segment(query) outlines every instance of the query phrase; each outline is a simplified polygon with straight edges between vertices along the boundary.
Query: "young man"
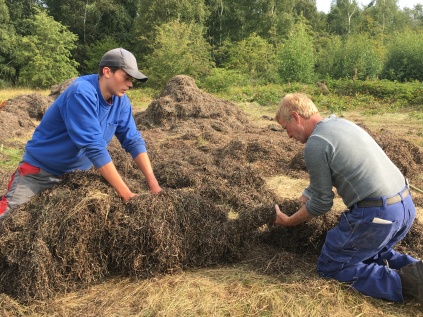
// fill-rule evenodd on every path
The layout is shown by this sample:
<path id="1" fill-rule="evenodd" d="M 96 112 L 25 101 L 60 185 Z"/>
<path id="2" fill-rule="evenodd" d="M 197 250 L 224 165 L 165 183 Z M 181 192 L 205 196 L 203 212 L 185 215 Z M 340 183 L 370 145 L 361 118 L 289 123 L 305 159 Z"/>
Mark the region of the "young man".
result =
<path id="1" fill-rule="evenodd" d="M 309 184 L 300 199 L 305 204 L 294 214 L 289 216 L 281 212 L 276 204 L 276 224 L 283 226 L 294 226 L 326 213 L 332 208 L 334 195 L 332 190 L 334 186 L 349 209 L 342 213 L 340 221 L 336 227 L 328 231 L 318 262 L 318 273 L 324 277 L 330 277 L 342 282 L 348 283 L 357 290 L 367 295 L 392 301 L 403 301 L 404 295 L 413 297 L 423 304 L 423 263 L 405 254 L 400 254 L 391 248 L 404 237 L 412 225 L 416 212 L 409 189 L 402 174 L 369 134 L 352 122 L 332 116 L 325 118 L 321 117 L 314 103 L 304 94 L 287 94 L 281 101 L 276 114 L 276 120 L 287 132 L 290 137 L 304 144 L 304 157 L 310 180 Z"/>
<path id="2" fill-rule="evenodd" d="M 5 217 L 13 208 L 28 201 L 32 196 L 59 183 L 64 173 L 80 170 L 87 170 L 93 165 L 126 202 L 136 196 L 123 181 L 116 168 L 106 148 L 115 134 L 123 148 L 129 152 L 147 180 L 151 192 L 155 194 L 161 191 L 153 171 L 146 149 L 146 144 L 135 124 L 129 99 L 126 94 L 127 90 L 133 86 L 133 79 L 145 82 L 148 78 L 138 70 L 137 62 L 133 54 L 122 48 L 116 48 L 105 53 L 100 62 L 98 74 L 82 76 L 76 79 L 53 103 L 48 109 L 34 133 L 31 140 L 27 142 L 23 158 L 16 171 L 12 176 L 6 193 L 0 202 L 0 219 Z"/>

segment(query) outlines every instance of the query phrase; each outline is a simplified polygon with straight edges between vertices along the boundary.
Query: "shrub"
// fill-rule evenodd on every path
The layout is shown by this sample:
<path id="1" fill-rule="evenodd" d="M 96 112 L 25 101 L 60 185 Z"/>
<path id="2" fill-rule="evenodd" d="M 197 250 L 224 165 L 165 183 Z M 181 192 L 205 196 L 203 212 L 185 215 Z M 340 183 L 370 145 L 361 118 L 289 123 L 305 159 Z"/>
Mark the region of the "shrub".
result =
<path id="1" fill-rule="evenodd" d="M 222 68 L 213 68 L 208 76 L 202 81 L 198 81 L 198 87 L 207 89 L 210 92 L 218 93 L 223 92 L 227 92 L 231 86 L 237 86 L 242 85 L 248 81 L 247 76 L 242 74 L 235 70 L 230 70 Z"/>
<path id="2" fill-rule="evenodd" d="M 302 22 L 295 25 L 289 38 L 278 50 L 279 68 L 279 76 L 281 81 L 285 83 L 292 82 L 298 82 L 309 83 L 315 80 L 314 68 L 315 66 L 315 59 L 313 45 L 313 40 L 312 35 L 308 34 L 306 26 Z"/>
<path id="3" fill-rule="evenodd" d="M 423 81 L 423 42 L 422 33 L 412 32 L 403 32 L 403 33 L 395 35 L 391 42 L 388 44 L 387 57 L 382 74 L 383 78 L 393 81 L 399 81 L 403 82 L 413 80 Z"/>
<path id="4" fill-rule="evenodd" d="M 335 79 L 350 78 L 361 79 L 361 80 L 377 78 L 382 68 L 381 58 L 378 54 L 375 45 L 367 35 L 351 35 L 344 41 L 338 36 L 334 37 L 330 43 L 324 51 L 321 51 L 318 61 L 317 72 L 323 77 L 330 77 Z"/>
<path id="5" fill-rule="evenodd" d="M 228 60 L 225 64 L 225 67 L 229 69 L 236 70 L 248 76 L 251 82 L 273 82 L 277 81 L 277 69 L 276 67 L 277 61 L 273 45 L 268 43 L 267 41 L 254 33 L 246 39 L 234 44 L 226 43 L 228 52 Z"/>
<path id="6" fill-rule="evenodd" d="M 174 76 L 183 74 L 198 79 L 206 77 L 210 71 L 214 67 L 214 63 L 211 59 L 211 48 L 202 35 L 204 31 L 201 25 L 193 23 L 188 24 L 177 21 L 172 21 L 157 28 L 157 36 L 154 41 L 153 46 L 153 53 L 147 58 L 149 78 L 147 85 L 157 87 L 162 87 Z"/>

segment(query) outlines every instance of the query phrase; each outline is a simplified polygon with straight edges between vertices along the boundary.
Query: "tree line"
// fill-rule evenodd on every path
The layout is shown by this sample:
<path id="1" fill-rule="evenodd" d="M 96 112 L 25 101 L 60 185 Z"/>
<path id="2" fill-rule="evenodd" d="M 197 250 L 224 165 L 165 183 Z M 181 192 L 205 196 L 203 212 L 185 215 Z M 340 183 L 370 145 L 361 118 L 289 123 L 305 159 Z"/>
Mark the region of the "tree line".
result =
<path id="1" fill-rule="evenodd" d="M 133 52 L 137 58 L 140 69 L 150 77 L 149 86 L 159 88 L 174 75 L 183 74 L 191 76 L 211 89 L 218 89 L 227 85 L 299 82 L 310 83 L 318 80 L 350 78 L 358 80 L 377 79 L 405 82 L 423 79 L 423 7 L 419 4 L 411 8 L 400 9 L 396 0 L 369 0 L 368 4 L 363 6 L 356 0 L 332 0 L 330 13 L 317 12 L 315 0 L 63 0 L 0 0 L 0 88 L 16 85 L 45 88 L 72 77 L 97 71 L 99 59 L 107 50 L 117 47 L 123 47 Z"/>

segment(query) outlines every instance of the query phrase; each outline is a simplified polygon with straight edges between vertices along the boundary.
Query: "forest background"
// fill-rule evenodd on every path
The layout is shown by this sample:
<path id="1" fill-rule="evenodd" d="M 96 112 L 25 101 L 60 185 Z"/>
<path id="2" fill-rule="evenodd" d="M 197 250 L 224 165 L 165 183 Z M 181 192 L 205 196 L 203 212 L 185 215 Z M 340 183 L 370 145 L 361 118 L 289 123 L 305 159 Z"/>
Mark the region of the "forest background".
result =
<path id="1" fill-rule="evenodd" d="M 46 88 L 78 75 L 96 72 L 101 55 L 111 48 L 122 47 L 134 52 L 141 70 L 150 78 L 145 88 L 161 89 L 169 79 L 178 74 L 192 76 L 200 87 L 216 93 L 223 92 L 234 86 L 254 86 L 256 96 L 249 95 L 250 100 L 256 98 L 261 104 L 272 103 L 279 98 L 268 86 L 291 83 L 331 83 L 331 88 L 339 88 L 351 92 L 374 90 L 382 94 L 394 87 L 388 83 L 421 82 L 423 78 L 423 7 L 420 3 L 411 8 L 400 9 L 397 0 L 374 0 L 365 6 L 354 0 L 334 0 L 328 13 L 318 12 L 314 0 L 138 0 L 0 0 L 0 88 L 18 86 Z M 396 90 L 397 94 L 410 92 Z"/>

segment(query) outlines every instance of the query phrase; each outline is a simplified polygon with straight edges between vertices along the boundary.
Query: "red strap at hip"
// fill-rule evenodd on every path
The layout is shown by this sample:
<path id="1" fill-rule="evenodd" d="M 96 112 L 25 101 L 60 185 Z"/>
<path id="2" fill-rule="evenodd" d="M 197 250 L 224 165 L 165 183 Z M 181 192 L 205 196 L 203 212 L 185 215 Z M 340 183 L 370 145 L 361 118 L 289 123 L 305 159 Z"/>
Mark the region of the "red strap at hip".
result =
<path id="1" fill-rule="evenodd" d="M 18 169 L 20 173 L 21 176 L 24 176 L 30 174 L 35 174 L 40 172 L 40 168 L 38 167 L 33 166 L 25 162 L 23 164 L 18 167 Z"/>
<path id="2" fill-rule="evenodd" d="M 0 197 L 2 198 L 0 201 L 0 215 L 2 215 L 8 207 L 7 200 L 4 196 Z"/>

